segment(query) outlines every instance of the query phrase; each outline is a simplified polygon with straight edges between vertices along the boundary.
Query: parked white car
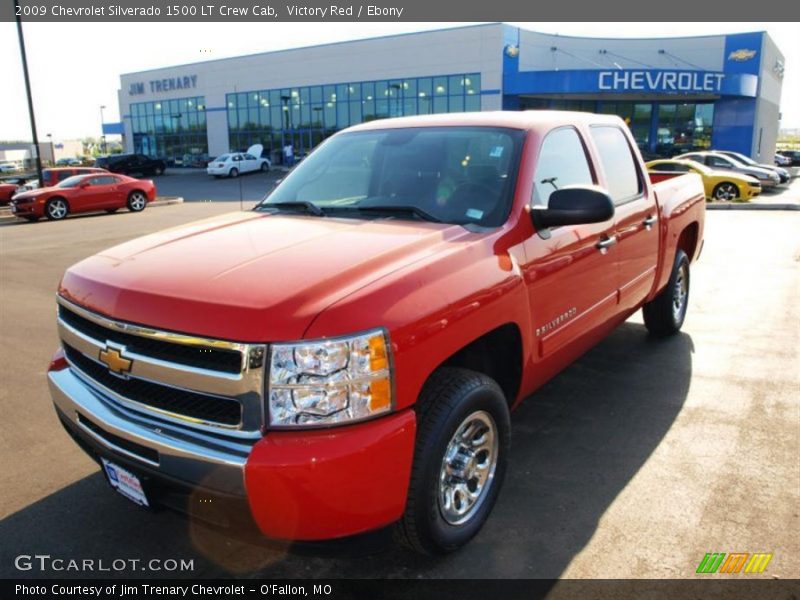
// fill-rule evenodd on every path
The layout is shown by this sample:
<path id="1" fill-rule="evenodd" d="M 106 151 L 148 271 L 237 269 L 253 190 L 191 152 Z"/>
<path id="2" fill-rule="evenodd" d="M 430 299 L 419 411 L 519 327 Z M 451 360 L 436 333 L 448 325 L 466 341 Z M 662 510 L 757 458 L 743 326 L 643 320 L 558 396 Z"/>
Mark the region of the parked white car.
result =
<path id="1" fill-rule="evenodd" d="M 207 169 L 207 173 L 216 177 L 237 177 L 243 173 L 260 171 L 267 172 L 272 167 L 269 159 L 260 157 L 264 147 L 260 144 L 256 144 L 248 148 L 247 152 L 234 152 L 221 155 L 209 162 Z"/>
<path id="2" fill-rule="evenodd" d="M 17 171 L 17 167 L 14 164 L 10 163 L 0 163 L 0 173 L 6 173 L 13 172 Z"/>
<path id="3" fill-rule="evenodd" d="M 776 153 L 774 156 L 774 161 L 777 166 L 786 167 L 792 165 L 792 159 L 789 157 L 781 155 Z"/>

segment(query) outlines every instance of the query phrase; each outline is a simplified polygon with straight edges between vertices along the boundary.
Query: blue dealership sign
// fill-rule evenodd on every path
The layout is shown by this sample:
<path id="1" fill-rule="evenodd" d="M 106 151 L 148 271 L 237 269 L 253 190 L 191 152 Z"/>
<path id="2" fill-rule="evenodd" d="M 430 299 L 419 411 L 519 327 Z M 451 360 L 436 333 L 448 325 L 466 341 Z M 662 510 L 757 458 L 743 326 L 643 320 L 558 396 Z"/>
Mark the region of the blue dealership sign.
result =
<path id="1" fill-rule="evenodd" d="M 542 94 L 613 93 L 650 93 L 684 95 L 689 94 L 711 94 L 729 96 L 756 97 L 758 87 L 758 75 L 743 73 L 727 73 L 712 71 L 693 70 L 633 69 L 621 69 L 617 70 L 576 70 L 507 72 L 504 77 L 504 94 Z"/>

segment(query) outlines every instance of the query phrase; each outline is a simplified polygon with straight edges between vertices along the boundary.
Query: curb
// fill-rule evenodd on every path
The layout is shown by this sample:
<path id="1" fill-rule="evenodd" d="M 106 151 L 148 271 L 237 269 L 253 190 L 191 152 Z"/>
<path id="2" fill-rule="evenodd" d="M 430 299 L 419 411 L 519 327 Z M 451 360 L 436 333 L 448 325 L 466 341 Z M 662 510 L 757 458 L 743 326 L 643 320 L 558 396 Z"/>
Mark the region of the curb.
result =
<path id="1" fill-rule="evenodd" d="M 147 208 L 165 206 L 184 203 L 184 197 L 157 197 L 157 199 L 149 203 Z M 0 222 L 11 221 L 17 220 L 17 217 L 11 213 L 10 208 L 4 207 L 0 209 Z"/>
<path id="2" fill-rule="evenodd" d="M 706 204 L 706 210 L 734 210 L 765 211 L 796 211 L 800 210 L 800 204 L 788 203 L 755 204 L 750 203 L 732 203 L 728 204 Z"/>

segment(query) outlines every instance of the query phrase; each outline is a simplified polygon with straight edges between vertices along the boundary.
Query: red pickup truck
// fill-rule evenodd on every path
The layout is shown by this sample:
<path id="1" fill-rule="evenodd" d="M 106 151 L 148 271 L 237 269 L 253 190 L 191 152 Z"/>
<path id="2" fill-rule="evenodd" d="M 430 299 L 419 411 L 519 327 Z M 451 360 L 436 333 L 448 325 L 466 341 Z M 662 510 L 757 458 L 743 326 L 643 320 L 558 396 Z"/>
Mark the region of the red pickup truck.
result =
<path id="1" fill-rule="evenodd" d="M 296 168 L 252 211 L 232 214 L 133 240 L 84 260 L 66 271 L 57 293 L 60 346 L 48 371 L 56 411 L 70 436 L 101 465 L 111 486 L 141 506 L 166 505 L 223 527 L 253 527 L 267 537 L 292 540 L 326 540 L 394 525 L 401 541 L 423 553 L 444 553 L 465 544 L 485 523 L 509 467 L 510 411 L 641 307 L 648 330 L 657 337 L 678 332 L 686 314 L 691 265 L 702 249 L 705 202 L 702 181 L 691 173 L 652 184 L 628 128 L 618 117 L 565 112 L 532 111 L 441 115 L 382 120 L 356 126 L 332 136 Z"/>

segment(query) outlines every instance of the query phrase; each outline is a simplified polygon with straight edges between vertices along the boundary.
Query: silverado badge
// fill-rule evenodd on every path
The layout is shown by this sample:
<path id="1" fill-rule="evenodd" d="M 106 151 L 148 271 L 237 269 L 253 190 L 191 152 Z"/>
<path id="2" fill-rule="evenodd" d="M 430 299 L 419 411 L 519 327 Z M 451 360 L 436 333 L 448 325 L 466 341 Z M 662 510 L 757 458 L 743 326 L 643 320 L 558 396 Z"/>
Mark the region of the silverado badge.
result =
<path id="1" fill-rule="evenodd" d="M 108 367 L 109 371 L 114 374 L 120 376 L 124 376 L 131 371 L 133 361 L 122 356 L 122 348 L 116 348 L 106 345 L 106 348 L 100 351 L 99 356 L 99 360 Z"/>

